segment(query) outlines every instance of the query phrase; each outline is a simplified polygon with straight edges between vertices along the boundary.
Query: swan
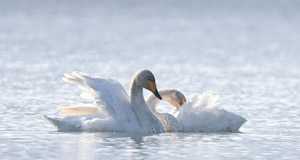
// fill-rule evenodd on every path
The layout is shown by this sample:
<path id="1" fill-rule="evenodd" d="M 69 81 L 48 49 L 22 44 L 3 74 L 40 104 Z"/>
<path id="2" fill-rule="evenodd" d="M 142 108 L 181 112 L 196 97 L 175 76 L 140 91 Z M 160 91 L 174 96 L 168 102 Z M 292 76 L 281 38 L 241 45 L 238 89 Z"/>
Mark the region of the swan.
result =
<path id="1" fill-rule="evenodd" d="M 239 132 L 240 127 L 247 121 L 244 117 L 217 107 L 217 96 L 207 93 L 200 95 L 199 94 L 192 97 L 191 100 L 187 101 L 183 93 L 177 90 L 172 89 L 170 90 L 166 90 L 158 91 L 164 101 L 166 101 L 177 110 L 176 114 L 163 113 L 159 113 L 156 111 L 159 101 L 155 96 L 151 95 L 147 101 L 148 105 L 156 116 L 160 119 L 165 128 L 165 132 Z"/>
<path id="2" fill-rule="evenodd" d="M 143 89 L 146 89 L 153 93 L 158 99 L 162 99 L 157 89 L 154 74 L 148 70 L 143 70 L 137 73 L 136 73 L 131 82 L 130 93 L 130 98 L 127 94 L 125 90 L 119 82 L 111 79 L 94 78 L 78 72 L 73 72 L 68 74 L 64 74 L 63 80 L 68 83 L 75 84 L 79 86 L 82 91 L 81 97 L 88 97 L 93 99 L 98 108 L 102 108 L 107 112 L 109 116 L 95 118 L 95 115 L 87 116 L 73 116 L 58 118 L 54 118 L 46 116 L 45 117 L 60 130 L 65 131 L 94 130 L 94 128 L 100 131 L 110 131 L 131 132 L 146 133 L 144 134 L 160 133 L 164 132 L 164 127 L 160 121 L 153 113 L 145 102 L 143 94 Z M 86 109 L 87 113 L 95 112 L 94 108 L 90 110 Z M 72 113 L 71 108 L 62 111 Z M 97 127 L 93 127 L 89 124 L 96 124 Z"/>

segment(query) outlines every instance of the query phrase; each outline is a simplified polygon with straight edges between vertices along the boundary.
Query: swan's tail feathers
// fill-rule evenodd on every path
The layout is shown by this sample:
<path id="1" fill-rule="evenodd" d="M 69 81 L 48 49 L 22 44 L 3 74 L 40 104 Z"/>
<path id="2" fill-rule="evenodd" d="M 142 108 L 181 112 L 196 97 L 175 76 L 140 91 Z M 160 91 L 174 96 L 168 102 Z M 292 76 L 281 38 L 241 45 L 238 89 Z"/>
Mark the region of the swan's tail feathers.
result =
<path id="1" fill-rule="evenodd" d="M 81 125 L 80 120 L 79 122 L 76 118 L 74 119 L 70 118 L 68 119 L 54 118 L 44 115 L 45 120 L 46 119 L 58 129 L 58 131 L 70 131 L 72 132 L 81 131 Z"/>
<path id="2" fill-rule="evenodd" d="M 45 120 L 46 119 L 52 124 L 58 128 L 59 128 L 60 124 L 60 120 L 56 118 L 52 118 L 45 115 L 44 116 Z"/>

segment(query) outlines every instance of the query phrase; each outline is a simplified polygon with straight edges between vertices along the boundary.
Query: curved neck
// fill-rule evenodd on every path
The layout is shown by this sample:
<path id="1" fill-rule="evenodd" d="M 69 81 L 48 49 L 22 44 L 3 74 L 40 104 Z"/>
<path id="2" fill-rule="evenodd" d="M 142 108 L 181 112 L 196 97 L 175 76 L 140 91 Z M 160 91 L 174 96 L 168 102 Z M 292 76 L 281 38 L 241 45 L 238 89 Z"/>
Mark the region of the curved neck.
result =
<path id="1" fill-rule="evenodd" d="M 151 110 L 149 106 L 146 103 L 144 99 L 143 92 L 143 87 L 139 85 L 138 85 L 136 79 L 132 81 L 132 84 L 130 90 L 130 101 L 132 110 L 134 113 L 137 119 L 137 121 L 140 126 L 144 131 L 149 133 L 153 133 L 153 129 L 154 129 L 156 133 L 162 132 L 164 128 L 163 127 L 162 123 L 160 121 L 156 116 Z"/>
<path id="2" fill-rule="evenodd" d="M 139 105 L 141 104 L 145 104 L 145 102 L 143 94 L 143 88 L 140 86 L 138 86 L 136 81 L 134 80 L 133 80 L 130 90 L 130 101 L 133 106 Z"/>
<path id="3" fill-rule="evenodd" d="M 130 98 L 130 102 L 132 107 L 134 111 L 135 112 L 140 115 L 141 114 L 147 114 L 143 116 L 146 116 L 151 115 L 151 113 L 152 113 L 150 108 L 146 103 L 143 94 L 143 87 L 139 86 L 135 80 L 132 83 L 130 91 L 131 93 Z"/>

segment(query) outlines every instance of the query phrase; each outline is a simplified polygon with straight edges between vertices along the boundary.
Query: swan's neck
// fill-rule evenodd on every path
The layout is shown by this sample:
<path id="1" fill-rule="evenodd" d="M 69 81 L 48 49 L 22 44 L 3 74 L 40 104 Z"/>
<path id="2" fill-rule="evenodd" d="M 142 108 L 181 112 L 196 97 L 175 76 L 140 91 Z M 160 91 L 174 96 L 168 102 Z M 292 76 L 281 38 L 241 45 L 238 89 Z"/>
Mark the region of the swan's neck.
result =
<path id="1" fill-rule="evenodd" d="M 150 109 L 149 107 L 146 103 L 144 99 L 143 92 L 143 88 L 137 84 L 136 80 L 135 79 L 132 83 L 130 90 L 131 95 L 130 96 L 130 100 L 131 106 L 133 111 L 136 116 L 137 120 L 139 124 L 145 131 L 150 133 L 151 132 L 155 131 L 155 133 L 158 133 L 163 131 L 163 127 L 160 121 L 156 116 Z"/>
<path id="2" fill-rule="evenodd" d="M 143 106 L 145 103 L 145 102 L 143 94 L 143 88 L 140 86 L 136 84 L 138 83 L 134 80 L 132 83 L 130 91 L 131 92 L 130 96 L 130 100 L 132 101 L 130 101 L 133 106 L 137 106 L 142 104 Z"/>
<path id="3" fill-rule="evenodd" d="M 131 105 L 135 113 L 141 116 L 142 115 L 145 116 L 151 116 L 152 114 L 152 113 L 149 107 L 146 103 L 143 94 L 143 88 L 141 86 L 137 85 L 137 82 L 135 81 L 133 81 L 131 88 L 131 95 L 130 99 L 131 101 Z M 141 118 L 143 117 L 139 117 Z"/>

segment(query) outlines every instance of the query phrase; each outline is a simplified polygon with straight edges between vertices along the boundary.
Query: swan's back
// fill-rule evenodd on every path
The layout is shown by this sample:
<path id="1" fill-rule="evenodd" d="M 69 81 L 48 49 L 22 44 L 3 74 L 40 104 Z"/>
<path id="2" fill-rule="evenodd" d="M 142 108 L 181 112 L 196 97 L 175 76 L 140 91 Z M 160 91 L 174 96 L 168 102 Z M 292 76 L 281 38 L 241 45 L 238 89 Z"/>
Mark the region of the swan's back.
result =
<path id="1" fill-rule="evenodd" d="M 177 117 L 178 121 L 184 126 L 183 131 L 186 132 L 238 132 L 240 127 L 246 122 L 246 119 L 234 113 L 226 111 L 227 110 L 217 108 L 213 103 L 215 103 L 215 97 L 212 95 L 205 95 L 195 98 L 193 98 L 191 102 L 189 102 L 181 108 Z"/>

